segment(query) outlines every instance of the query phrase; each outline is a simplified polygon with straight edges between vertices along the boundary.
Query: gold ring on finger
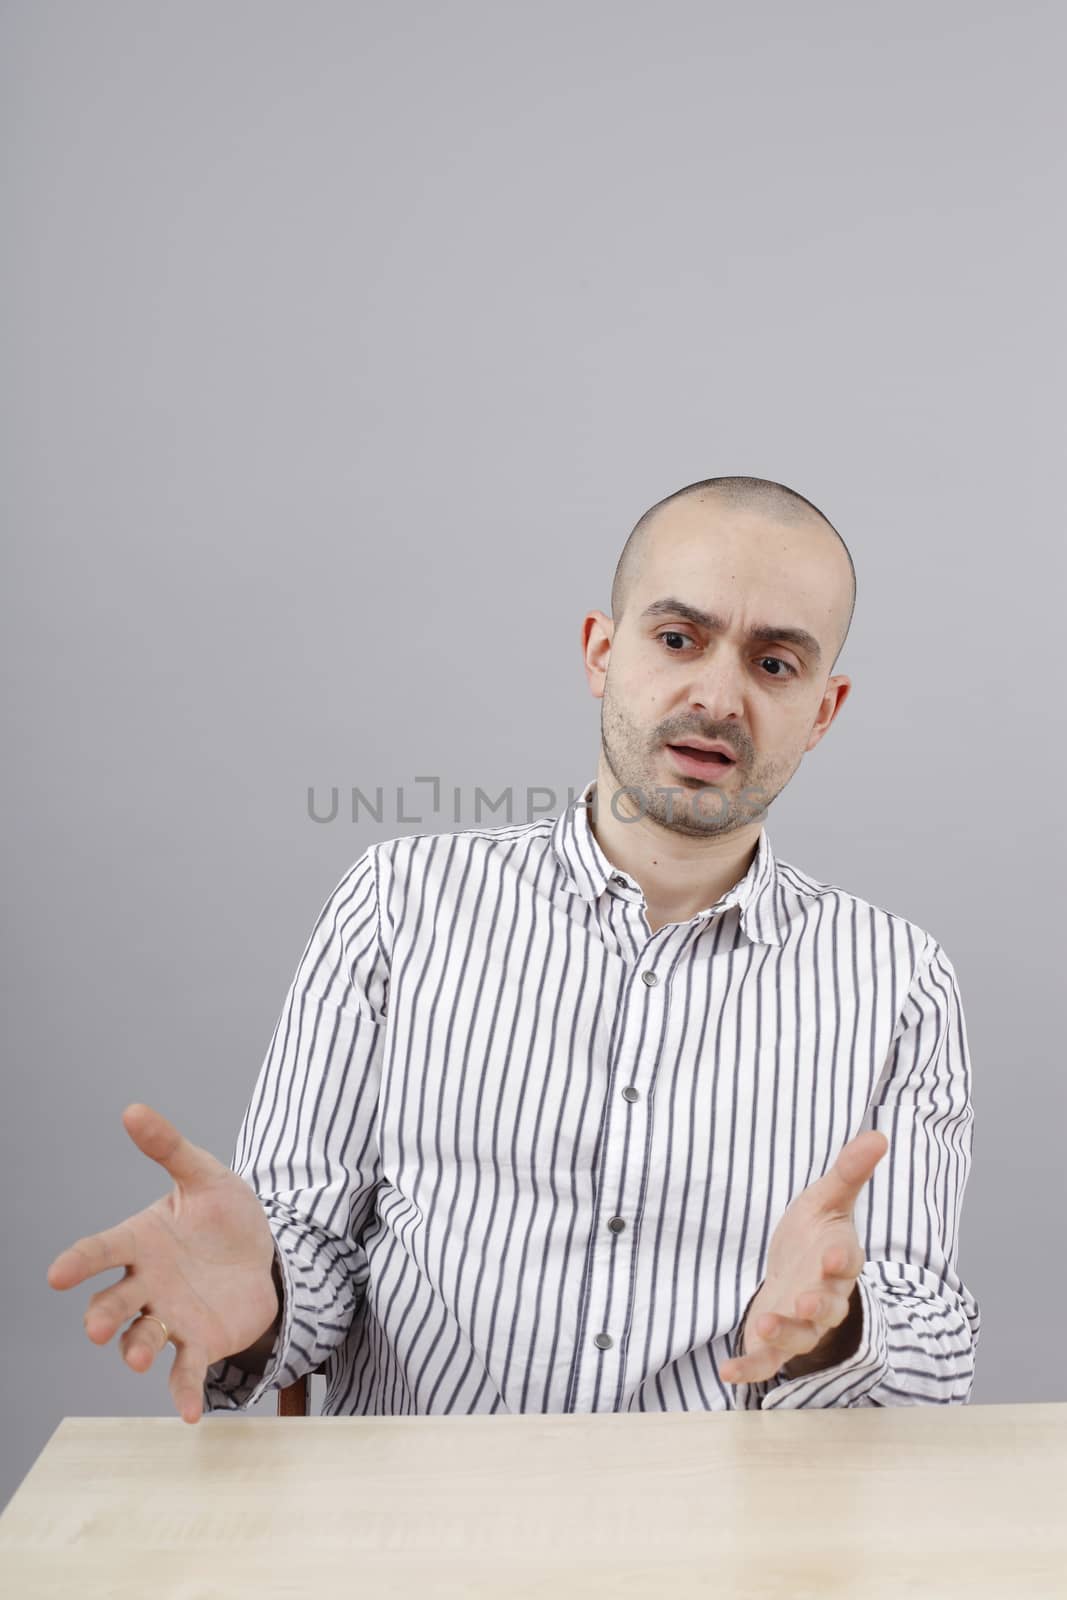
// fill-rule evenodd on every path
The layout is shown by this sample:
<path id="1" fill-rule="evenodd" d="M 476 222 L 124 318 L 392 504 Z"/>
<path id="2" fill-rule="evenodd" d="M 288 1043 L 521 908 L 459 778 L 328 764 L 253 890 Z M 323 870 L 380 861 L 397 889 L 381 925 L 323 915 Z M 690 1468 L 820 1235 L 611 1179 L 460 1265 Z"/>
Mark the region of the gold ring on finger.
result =
<path id="1" fill-rule="evenodd" d="M 153 1314 L 141 1313 L 141 1320 L 149 1320 L 157 1322 L 163 1330 L 164 1340 L 164 1345 L 172 1340 L 164 1320 Z"/>

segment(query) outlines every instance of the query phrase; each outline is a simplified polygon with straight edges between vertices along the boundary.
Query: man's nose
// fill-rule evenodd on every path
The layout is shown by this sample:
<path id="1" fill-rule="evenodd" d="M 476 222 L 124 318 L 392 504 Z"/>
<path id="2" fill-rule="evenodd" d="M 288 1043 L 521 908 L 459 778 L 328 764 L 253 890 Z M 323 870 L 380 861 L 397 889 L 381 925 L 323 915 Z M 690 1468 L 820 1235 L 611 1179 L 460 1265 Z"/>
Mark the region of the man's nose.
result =
<path id="1" fill-rule="evenodd" d="M 706 719 L 717 723 L 732 720 L 743 720 L 745 682 L 743 665 L 728 651 L 720 648 L 712 657 L 703 662 L 692 678 L 689 690 L 689 705 L 693 711 L 702 713 Z"/>

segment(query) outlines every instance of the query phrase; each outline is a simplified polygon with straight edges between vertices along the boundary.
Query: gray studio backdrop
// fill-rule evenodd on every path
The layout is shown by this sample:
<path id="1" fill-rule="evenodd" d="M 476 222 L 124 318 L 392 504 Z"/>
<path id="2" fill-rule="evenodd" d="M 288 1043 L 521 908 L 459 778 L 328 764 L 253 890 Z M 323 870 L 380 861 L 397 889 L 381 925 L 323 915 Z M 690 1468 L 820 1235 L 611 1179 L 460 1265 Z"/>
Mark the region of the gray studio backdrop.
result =
<path id="1" fill-rule="evenodd" d="M 974 1401 L 1063 1400 L 1064 1057 L 1059 1028 L 1062 934 L 1062 524 L 1064 13 L 1056 4 L 933 3 L 611 4 L 41 3 L 3 8 L 4 348 L 5 946 L 2 1503 L 65 1415 L 174 1414 L 163 1360 L 142 1377 L 82 1331 L 87 1298 L 118 1274 L 60 1295 L 44 1279 L 60 1248 L 141 1208 L 170 1185 L 124 1134 L 121 1109 L 143 1098 L 226 1161 L 290 979 L 326 894 L 371 840 L 454 828 L 476 823 L 475 792 L 546 785 L 564 803 L 594 773 L 600 720 L 581 667 L 578 626 L 587 609 L 608 610 L 611 570 L 628 529 L 650 503 L 695 478 L 736 471 L 779 479 L 814 500 L 845 534 L 858 568 L 859 605 L 839 668 L 855 685 L 839 719 L 772 808 L 767 827 L 780 857 L 922 925 L 942 942 L 960 978 L 974 1071 L 975 1163 L 964 1205 L 959 1266 L 984 1313 Z M 307 798 L 385 790 L 383 820 L 313 822 Z"/>

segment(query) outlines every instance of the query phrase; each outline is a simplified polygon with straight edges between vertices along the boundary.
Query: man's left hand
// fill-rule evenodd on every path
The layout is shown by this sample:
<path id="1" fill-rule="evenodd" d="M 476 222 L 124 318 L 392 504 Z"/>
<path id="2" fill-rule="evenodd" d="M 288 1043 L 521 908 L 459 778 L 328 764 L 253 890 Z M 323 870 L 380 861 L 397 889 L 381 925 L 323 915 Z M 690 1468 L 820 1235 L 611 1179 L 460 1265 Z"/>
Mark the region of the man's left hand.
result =
<path id="1" fill-rule="evenodd" d="M 794 1198 L 777 1225 L 769 1246 L 767 1274 L 749 1308 L 745 1323 L 742 1354 L 720 1365 L 720 1375 L 727 1383 L 752 1383 L 773 1378 L 788 1363 L 785 1378 L 801 1376 L 837 1363 L 852 1352 L 842 1350 L 840 1329 L 847 1319 L 856 1283 L 866 1259 L 853 1223 L 852 1212 L 861 1189 L 889 1148 L 886 1136 L 878 1130 L 865 1130 L 844 1146 L 831 1170 Z"/>

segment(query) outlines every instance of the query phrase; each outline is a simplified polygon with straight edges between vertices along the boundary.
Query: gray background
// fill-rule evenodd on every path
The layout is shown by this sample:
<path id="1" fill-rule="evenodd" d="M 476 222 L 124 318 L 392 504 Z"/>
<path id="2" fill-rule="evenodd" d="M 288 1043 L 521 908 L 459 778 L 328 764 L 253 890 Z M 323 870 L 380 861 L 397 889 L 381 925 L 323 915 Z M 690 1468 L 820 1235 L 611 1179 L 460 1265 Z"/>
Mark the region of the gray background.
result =
<path id="1" fill-rule="evenodd" d="M 1064 1400 L 1062 941 L 1062 591 L 1064 11 L 1056 4 L 932 3 L 619 4 L 33 3 L 3 8 L 4 428 L 5 902 L 4 1337 L 0 1501 L 8 1498 L 63 1415 L 173 1414 L 163 1360 L 142 1377 L 83 1335 L 84 1305 L 118 1273 L 60 1295 L 44 1279 L 52 1256 L 77 1237 L 119 1221 L 171 1187 L 122 1130 L 122 1107 L 143 1098 L 226 1161 L 285 993 L 319 907 L 371 840 L 437 830 L 475 823 L 474 790 L 548 785 L 561 800 L 594 775 L 600 716 L 580 665 L 579 624 L 587 608 L 606 610 L 617 551 L 646 506 L 697 477 L 738 471 L 781 480 L 815 501 L 844 533 L 859 571 L 857 616 L 839 666 L 855 684 L 839 719 L 772 809 L 767 828 L 779 856 L 928 928 L 958 969 L 974 1066 L 975 1163 L 964 1207 L 959 1267 L 984 1312 L 975 1402 Z M 383 821 L 310 821 L 306 793 L 385 788 Z M 442 780 L 442 811 L 431 812 L 427 774 Z"/>

